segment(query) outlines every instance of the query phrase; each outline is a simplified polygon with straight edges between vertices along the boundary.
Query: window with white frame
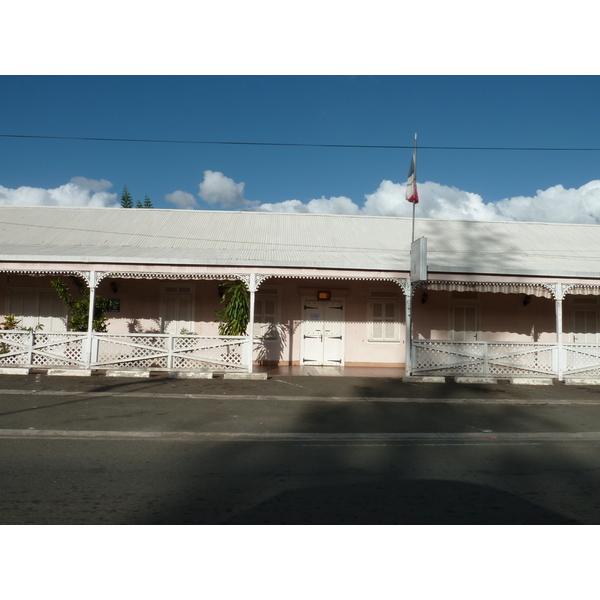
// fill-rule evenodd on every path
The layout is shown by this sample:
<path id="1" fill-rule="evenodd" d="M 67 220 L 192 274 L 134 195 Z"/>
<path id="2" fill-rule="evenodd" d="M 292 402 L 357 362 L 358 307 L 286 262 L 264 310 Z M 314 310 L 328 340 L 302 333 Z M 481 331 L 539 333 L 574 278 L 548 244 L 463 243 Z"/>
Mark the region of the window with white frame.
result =
<path id="1" fill-rule="evenodd" d="M 398 301 L 399 293 L 393 290 L 370 290 L 368 293 L 368 314 L 367 318 L 368 332 L 368 340 L 375 342 L 399 342 L 399 312 Z"/>
<path id="2" fill-rule="evenodd" d="M 173 335 L 178 335 L 186 331 L 194 332 L 194 288 L 193 284 L 174 282 L 163 283 L 161 287 L 161 312 L 162 332 Z"/>
<path id="3" fill-rule="evenodd" d="M 451 292 L 450 319 L 450 338 L 454 341 L 468 341 L 466 342 L 478 341 L 479 337 L 479 294 L 476 292 Z"/>
<path id="4" fill-rule="evenodd" d="M 277 326 L 279 319 L 279 288 L 261 288 L 255 297 L 254 318 L 254 337 L 267 340 L 270 339 L 277 339 L 279 336 Z"/>
<path id="5" fill-rule="evenodd" d="M 45 332 L 66 332 L 67 316 L 67 310 L 55 291 L 41 288 L 13 288 L 8 290 L 7 297 L 7 314 L 14 314 L 19 322 L 19 328 L 38 328 Z"/>
<path id="6" fill-rule="evenodd" d="M 595 296 L 587 296 L 573 296 L 571 300 L 572 338 L 573 343 L 597 344 L 600 332 L 597 299 Z"/>

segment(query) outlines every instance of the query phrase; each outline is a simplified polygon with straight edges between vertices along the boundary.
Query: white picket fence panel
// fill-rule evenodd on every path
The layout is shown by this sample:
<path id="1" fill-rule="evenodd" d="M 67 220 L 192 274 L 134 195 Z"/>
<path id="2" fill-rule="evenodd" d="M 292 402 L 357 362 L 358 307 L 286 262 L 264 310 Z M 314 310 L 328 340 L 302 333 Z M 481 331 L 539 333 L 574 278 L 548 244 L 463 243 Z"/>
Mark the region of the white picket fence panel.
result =
<path id="1" fill-rule="evenodd" d="M 249 371 L 251 352 L 249 338 L 240 336 L 207 336 L 189 335 L 92 333 L 91 355 L 88 362 L 89 336 L 84 332 L 46 333 L 8 330 L 0 332 L 0 367 L 54 368 L 59 367 L 105 369 L 139 369 L 226 372 Z"/>
<path id="2" fill-rule="evenodd" d="M 75 332 L 56 333 L 50 332 L 46 333 L 8 330 L 10 331 L 0 331 L 0 367 L 66 367 L 77 368 L 86 366 L 85 342 L 87 334 Z"/>
<path id="3" fill-rule="evenodd" d="M 581 376 L 592 377 L 600 377 L 600 345 L 588 344 L 563 344 L 563 351 L 565 358 L 563 362 L 564 366 L 564 373 L 565 377 Z"/>
<path id="4" fill-rule="evenodd" d="M 558 376 L 558 348 L 556 344 L 520 342 L 472 342 L 425 340 L 412 340 L 412 374 L 417 375 L 454 375 L 533 376 Z"/>
<path id="5" fill-rule="evenodd" d="M 58 367 L 104 369 L 137 369 L 226 372 L 248 371 L 251 358 L 251 348 L 247 336 L 205 336 L 189 335 L 92 333 L 92 354 L 88 362 L 87 358 L 89 339 L 86 332 L 33 332 L 9 330 L 0 332 L 0 367 L 54 368 Z M 516 342 L 470 342 L 427 340 L 412 340 L 412 374 L 419 375 L 558 376 L 558 345 L 548 343 Z M 561 355 L 562 370 L 565 377 L 600 377 L 600 345 L 588 344 L 563 344 Z"/>
<path id="6" fill-rule="evenodd" d="M 91 364 L 92 368 L 138 368 L 158 370 L 239 371 L 248 371 L 249 364 L 246 349 L 248 338 L 241 336 L 209 336 L 153 334 L 123 334 L 95 333 L 94 338 L 94 345 Z"/>

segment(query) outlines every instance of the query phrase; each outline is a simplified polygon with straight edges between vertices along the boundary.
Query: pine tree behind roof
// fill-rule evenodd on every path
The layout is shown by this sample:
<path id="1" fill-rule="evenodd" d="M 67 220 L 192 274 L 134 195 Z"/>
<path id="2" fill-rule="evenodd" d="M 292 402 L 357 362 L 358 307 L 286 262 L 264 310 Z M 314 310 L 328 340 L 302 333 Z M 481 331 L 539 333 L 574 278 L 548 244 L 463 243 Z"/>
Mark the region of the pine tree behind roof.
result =
<path id="1" fill-rule="evenodd" d="M 133 200 L 131 195 L 126 185 L 124 185 L 124 186 L 120 201 L 123 208 L 133 208 Z"/>

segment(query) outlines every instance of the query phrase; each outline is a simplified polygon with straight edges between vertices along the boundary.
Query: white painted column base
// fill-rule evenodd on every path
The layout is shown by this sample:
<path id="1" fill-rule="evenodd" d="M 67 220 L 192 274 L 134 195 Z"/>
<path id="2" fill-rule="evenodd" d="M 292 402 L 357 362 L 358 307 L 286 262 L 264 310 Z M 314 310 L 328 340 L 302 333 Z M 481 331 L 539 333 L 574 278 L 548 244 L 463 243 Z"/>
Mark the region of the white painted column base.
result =
<path id="1" fill-rule="evenodd" d="M 108 377 L 130 377 L 145 378 L 150 377 L 150 370 L 109 370 L 104 374 Z"/>
<path id="2" fill-rule="evenodd" d="M 536 378 L 518 377 L 510 378 L 510 383 L 520 385 L 553 385 L 553 380 L 549 378 Z"/>
<path id="3" fill-rule="evenodd" d="M 566 386 L 567 385 L 600 385 L 600 378 L 565 378 L 564 382 Z"/>
<path id="4" fill-rule="evenodd" d="M 174 371 L 169 373 L 169 378 L 194 379 L 212 379 L 215 375 L 211 372 L 205 372 L 183 371 Z"/>
<path id="5" fill-rule="evenodd" d="M 268 378 L 266 372 L 255 372 L 251 373 L 235 372 L 230 373 L 225 373 L 223 377 L 226 379 L 242 379 L 265 380 Z"/>
<path id="6" fill-rule="evenodd" d="M 455 383 L 470 384 L 497 384 L 497 378 L 490 377 L 464 376 L 456 376 L 455 379 Z"/>
<path id="7" fill-rule="evenodd" d="M 47 370 L 47 375 L 52 376 L 91 376 L 92 372 L 90 369 L 68 369 L 55 368 Z"/>

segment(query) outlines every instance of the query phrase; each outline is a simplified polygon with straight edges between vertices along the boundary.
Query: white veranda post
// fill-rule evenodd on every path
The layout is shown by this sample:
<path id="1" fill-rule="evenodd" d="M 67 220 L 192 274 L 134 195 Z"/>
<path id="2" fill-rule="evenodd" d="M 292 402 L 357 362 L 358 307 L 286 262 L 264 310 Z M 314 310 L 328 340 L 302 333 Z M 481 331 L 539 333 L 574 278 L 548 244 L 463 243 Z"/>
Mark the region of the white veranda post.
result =
<path id="1" fill-rule="evenodd" d="M 89 303 L 88 320 L 86 344 L 87 349 L 86 354 L 86 368 L 89 369 L 92 361 L 92 352 L 94 340 L 93 339 L 93 322 L 96 287 L 96 272 L 91 270 L 89 277 L 90 299 Z"/>
<path id="2" fill-rule="evenodd" d="M 405 314 L 405 347 L 406 351 L 405 362 L 405 375 L 411 375 L 412 366 L 411 361 L 412 346 L 411 342 L 412 318 L 412 285 L 409 278 L 405 292 L 405 305 L 406 309 Z"/>
<path id="3" fill-rule="evenodd" d="M 562 348 L 563 317 L 563 297 L 562 286 L 560 283 L 556 285 L 555 305 L 556 323 L 557 347 L 557 372 L 559 381 L 563 379 Z"/>
<path id="4" fill-rule="evenodd" d="M 254 322 L 255 304 L 256 282 L 256 274 L 252 273 L 251 272 L 249 280 L 250 307 L 247 333 L 248 337 L 248 372 L 253 373 L 253 361 L 254 339 Z"/>

